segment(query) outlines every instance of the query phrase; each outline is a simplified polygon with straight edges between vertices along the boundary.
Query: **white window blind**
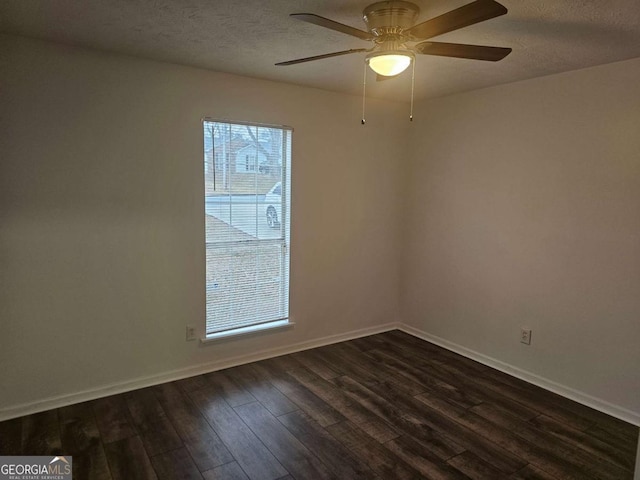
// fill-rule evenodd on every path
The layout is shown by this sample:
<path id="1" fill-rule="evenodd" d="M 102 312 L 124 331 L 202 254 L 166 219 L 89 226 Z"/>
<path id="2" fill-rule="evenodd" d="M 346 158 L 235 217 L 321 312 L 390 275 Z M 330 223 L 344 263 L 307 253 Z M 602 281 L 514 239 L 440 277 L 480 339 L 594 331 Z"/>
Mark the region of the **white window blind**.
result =
<path id="1" fill-rule="evenodd" d="M 288 320 L 289 310 L 290 167 L 291 128 L 283 127 L 241 124 L 204 120 L 206 282 L 206 334 L 210 336 L 248 327 L 263 327 L 272 322 L 280 325 Z"/>

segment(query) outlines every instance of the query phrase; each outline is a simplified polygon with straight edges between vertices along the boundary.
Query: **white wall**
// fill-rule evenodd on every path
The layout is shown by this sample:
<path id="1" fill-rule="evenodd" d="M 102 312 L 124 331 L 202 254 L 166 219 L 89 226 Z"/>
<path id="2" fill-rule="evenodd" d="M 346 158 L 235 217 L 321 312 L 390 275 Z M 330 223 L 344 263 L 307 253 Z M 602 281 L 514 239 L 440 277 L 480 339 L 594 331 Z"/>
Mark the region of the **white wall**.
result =
<path id="1" fill-rule="evenodd" d="M 428 333 L 640 414 L 640 326 L 640 98 L 637 87 L 640 59 L 419 103 L 413 124 L 407 124 L 405 105 L 370 100 L 366 128 L 359 124 L 360 98 L 0 35 L 0 271 L 0 418 L 35 402 L 153 376 L 401 320 Z M 202 116 L 294 125 L 291 315 L 297 323 L 294 329 L 204 346 L 184 340 L 185 324 L 204 322 L 203 176 L 201 124 Z M 527 348 L 518 342 L 520 326 L 533 328 L 533 344 Z"/>
<path id="2" fill-rule="evenodd" d="M 360 126 L 361 98 L 5 36 L 0 42 L 0 170 L 0 413 L 25 404 L 273 348 L 397 321 L 399 275 L 397 213 L 400 175 L 394 157 L 406 138 L 406 107 L 386 102 L 369 100 L 367 126 Z M 292 329 L 205 346 L 184 340 L 186 323 L 204 323 L 204 254 L 203 155 L 201 117 L 293 125 L 293 153 L 291 315 L 297 325 Z"/>
<path id="3" fill-rule="evenodd" d="M 410 168 L 406 177 L 405 228 L 401 298 L 404 320 L 422 331 L 627 410 L 640 419 L 640 127 L 640 59 L 628 61 L 422 102 L 417 109 Z M 519 343 L 520 327 L 533 328 L 533 343 L 529 347 Z"/>

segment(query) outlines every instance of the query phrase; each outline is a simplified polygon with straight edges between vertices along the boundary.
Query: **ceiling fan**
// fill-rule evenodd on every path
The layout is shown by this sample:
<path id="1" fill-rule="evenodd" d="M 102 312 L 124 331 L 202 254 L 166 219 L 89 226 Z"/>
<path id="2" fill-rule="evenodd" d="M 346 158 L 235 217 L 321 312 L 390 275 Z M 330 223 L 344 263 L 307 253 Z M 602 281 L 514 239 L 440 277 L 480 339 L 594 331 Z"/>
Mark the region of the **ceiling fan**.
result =
<path id="1" fill-rule="evenodd" d="M 311 13 L 298 13 L 289 15 L 294 18 L 373 42 L 374 46 L 370 49 L 360 48 L 336 52 L 277 63 L 276 66 L 286 66 L 338 56 L 367 51 L 366 63 L 377 74 L 379 80 L 401 74 L 415 59 L 415 54 L 421 54 L 489 61 L 500 61 L 511 52 L 511 48 L 425 41 L 433 37 L 459 29 L 506 14 L 508 9 L 494 0 L 477 0 L 466 5 L 421 23 L 415 24 L 420 11 L 418 5 L 405 1 L 385 1 L 374 3 L 363 10 L 363 18 L 368 31 L 361 30 Z M 411 46 L 412 42 L 421 42 Z"/>

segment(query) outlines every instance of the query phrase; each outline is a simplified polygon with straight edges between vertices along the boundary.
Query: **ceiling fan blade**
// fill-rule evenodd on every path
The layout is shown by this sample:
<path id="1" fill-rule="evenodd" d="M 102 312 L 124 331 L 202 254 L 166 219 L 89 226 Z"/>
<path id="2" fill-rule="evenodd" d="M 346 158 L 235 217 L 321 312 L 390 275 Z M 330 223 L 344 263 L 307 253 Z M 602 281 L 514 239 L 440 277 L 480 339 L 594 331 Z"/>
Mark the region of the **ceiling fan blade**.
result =
<path id="1" fill-rule="evenodd" d="M 427 39 L 475 24 L 487 20 L 506 14 L 508 9 L 494 0 L 477 0 L 469 4 L 414 26 L 404 32 L 418 39 Z"/>
<path id="2" fill-rule="evenodd" d="M 312 61 L 333 57 L 355 53 L 364 52 L 369 51 L 366 49 L 351 49 L 344 51 L 336 52 L 320 55 L 293 60 L 277 63 L 274 65 L 279 66 L 285 66 L 290 65 Z"/>
<path id="3" fill-rule="evenodd" d="M 290 14 L 290 16 L 303 21 L 331 29 L 339 32 L 357 37 L 364 40 L 369 40 L 373 39 L 373 35 L 368 32 L 322 17 L 314 14 L 306 13 L 300 13 L 298 14 Z"/>
<path id="4" fill-rule="evenodd" d="M 513 49 L 508 48 L 485 46 L 435 42 L 426 41 L 418 44 L 414 48 L 417 52 L 422 54 L 471 59 L 489 61 L 499 61 L 506 57 Z"/>

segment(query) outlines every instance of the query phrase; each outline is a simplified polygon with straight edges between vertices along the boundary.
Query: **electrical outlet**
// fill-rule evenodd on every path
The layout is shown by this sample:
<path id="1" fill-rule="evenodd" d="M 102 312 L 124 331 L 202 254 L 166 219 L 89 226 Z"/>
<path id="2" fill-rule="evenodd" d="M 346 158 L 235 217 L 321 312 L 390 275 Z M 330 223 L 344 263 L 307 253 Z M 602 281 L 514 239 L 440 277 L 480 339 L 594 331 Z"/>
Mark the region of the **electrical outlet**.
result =
<path id="1" fill-rule="evenodd" d="M 524 344 L 529 345 L 531 344 L 531 339 L 532 329 L 522 328 L 521 331 L 521 335 L 520 342 Z"/>
<path id="2" fill-rule="evenodd" d="M 195 328 L 193 325 L 187 325 L 186 328 L 186 340 L 188 341 L 192 341 L 196 339 L 196 335 Z"/>

